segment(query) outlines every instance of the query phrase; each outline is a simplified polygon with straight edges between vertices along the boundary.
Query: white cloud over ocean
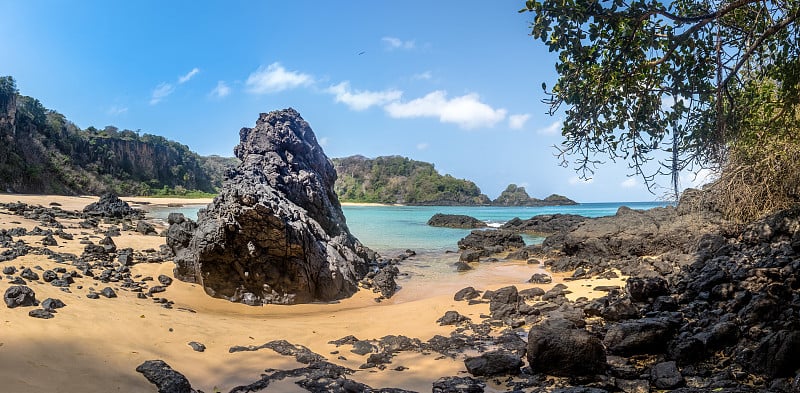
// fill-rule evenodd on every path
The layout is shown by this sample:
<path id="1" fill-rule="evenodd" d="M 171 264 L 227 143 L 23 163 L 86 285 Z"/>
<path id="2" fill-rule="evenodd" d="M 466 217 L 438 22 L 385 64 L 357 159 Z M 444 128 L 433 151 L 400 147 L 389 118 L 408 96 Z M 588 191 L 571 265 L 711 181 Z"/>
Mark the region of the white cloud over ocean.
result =
<path id="1" fill-rule="evenodd" d="M 295 71 L 286 70 L 280 63 L 276 62 L 266 67 L 262 66 L 249 75 L 245 83 L 248 92 L 255 94 L 261 94 L 274 93 L 303 86 L 307 86 L 313 83 L 313 78 L 311 75 Z"/>
<path id="2" fill-rule="evenodd" d="M 464 129 L 472 129 L 484 127 L 492 127 L 499 122 L 505 119 L 507 111 L 503 109 L 495 109 L 485 103 L 481 102 L 478 94 L 472 93 L 448 99 L 446 91 L 437 90 L 419 98 L 406 102 L 392 102 L 384 107 L 389 116 L 395 118 L 409 118 L 428 117 L 437 118 L 443 123 L 453 123 Z"/>
<path id="3" fill-rule="evenodd" d="M 350 109 L 357 111 L 361 111 L 373 106 L 380 106 L 400 99 L 402 95 L 402 91 L 391 89 L 380 91 L 363 91 L 351 89 L 349 81 L 345 81 L 330 87 L 326 91 L 334 95 L 337 102 L 346 104 Z"/>

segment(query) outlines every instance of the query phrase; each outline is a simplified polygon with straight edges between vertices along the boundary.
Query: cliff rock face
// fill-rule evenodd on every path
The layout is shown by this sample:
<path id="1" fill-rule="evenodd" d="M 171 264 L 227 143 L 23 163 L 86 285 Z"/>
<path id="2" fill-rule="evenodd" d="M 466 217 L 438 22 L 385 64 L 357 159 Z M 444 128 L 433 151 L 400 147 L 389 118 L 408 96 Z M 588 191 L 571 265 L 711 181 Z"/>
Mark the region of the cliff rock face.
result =
<path id="1" fill-rule="evenodd" d="M 182 279 L 200 283 L 210 295 L 255 305 L 270 303 L 287 304 L 340 299 L 356 293 L 357 282 L 369 272 L 369 264 L 374 254 L 349 233 L 334 187 L 337 173 L 319 145 L 310 127 L 294 109 L 288 109 L 260 115 L 254 128 L 241 128 L 240 143 L 233 150 L 242 163 L 229 173 L 220 193 L 206 210 L 200 212 L 195 233 L 184 249 L 179 242 L 172 242 L 172 248 L 176 255 L 176 276 Z"/>
<path id="2" fill-rule="evenodd" d="M 0 190 L 7 192 L 78 195 L 111 192 L 120 195 L 145 195 L 164 188 L 215 192 L 221 177 L 219 169 L 231 161 L 202 158 L 184 145 L 161 137 L 108 126 L 101 130 L 92 127 L 82 130 L 64 116 L 43 106 L 37 99 L 19 94 L 12 77 L 0 77 Z"/>

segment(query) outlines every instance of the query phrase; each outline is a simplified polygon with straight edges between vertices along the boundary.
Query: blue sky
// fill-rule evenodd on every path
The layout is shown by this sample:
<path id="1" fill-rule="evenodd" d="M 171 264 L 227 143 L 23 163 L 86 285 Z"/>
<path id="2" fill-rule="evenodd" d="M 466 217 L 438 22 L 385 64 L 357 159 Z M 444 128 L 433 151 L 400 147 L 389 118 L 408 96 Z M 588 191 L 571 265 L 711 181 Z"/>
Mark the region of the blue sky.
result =
<path id="1" fill-rule="evenodd" d="M 540 83 L 555 83 L 554 56 L 527 34 L 531 14 L 518 14 L 525 1 L 227 1 L 223 2 L 171 1 L 11 1 L 0 2 L 0 48 L 0 74 L 15 76 L 20 92 L 37 98 L 47 107 L 61 112 L 80 127 L 109 125 L 161 135 L 185 144 L 200 154 L 231 156 L 241 127 L 252 127 L 259 113 L 293 106 L 309 122 L 330 158 L 359 154 L 371 157 L 396 154 L 434 163 L 440 172 L 475 181 L 484 193 L 494 198 L 510 183 L 524 185 L 532 196 L 541 198 L 556 192 L 582 202 L 654 200 L 661 196 L 648 193 L 641 180 L 632 176 L 624 163 L 604 165 L 589 182 L 579 180 L 572 169 L 559 167 L 553 146 L 560 142 L 560 118 L 547 116 Z"/>

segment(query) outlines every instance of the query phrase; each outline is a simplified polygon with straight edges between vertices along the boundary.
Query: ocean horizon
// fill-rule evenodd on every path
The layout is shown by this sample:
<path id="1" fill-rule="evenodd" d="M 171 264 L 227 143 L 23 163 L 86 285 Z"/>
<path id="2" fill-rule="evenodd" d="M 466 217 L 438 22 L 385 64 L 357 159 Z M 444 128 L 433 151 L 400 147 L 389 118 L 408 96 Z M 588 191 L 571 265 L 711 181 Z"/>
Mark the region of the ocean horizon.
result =
<path id="1" fill-rule="evenodd" d="M 532 207 L 464 206 L 411 206 L 389 205 L 344 205 L 342 209 L 351 233 L 359 239 L 361 243 L 383 255 L 389 256 L 410 249 L 420 254 L 440 254 L 449 250 L 457 251 L 457 241 L 470 233 L 471 229 L 462 229 L 435 227 L 427 225 L 427 221 L 436 213 L 469 215 L 483 221 L 491 227 L 498 227 L 515 217 L 526 219 L 539 215 L 550 214 L 573 214 L 589 217 L 613 216 L 622 205 L 639 211 L 669 205 L 669 202 L 651 201 L 653 202 L 622 202 L 582 203 L 575 205 Z M 182 207 L 162 207 L 149 209 L 147 214 L 156 219 L 166 219 L 170 212 L 183 213 L 186 217 L 196 220 L 198 211 L 206 205 L 186 205 Z M 527 245 L 540 243 L 545 238 L 522 235 Z"/>

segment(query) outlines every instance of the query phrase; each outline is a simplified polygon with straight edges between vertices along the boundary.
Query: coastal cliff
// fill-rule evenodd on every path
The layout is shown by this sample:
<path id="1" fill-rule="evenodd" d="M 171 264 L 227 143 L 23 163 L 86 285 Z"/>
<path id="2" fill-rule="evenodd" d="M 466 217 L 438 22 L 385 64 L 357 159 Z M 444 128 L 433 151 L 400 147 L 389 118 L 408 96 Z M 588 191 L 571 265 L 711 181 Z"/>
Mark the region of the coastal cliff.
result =
<path id="1" fill-rule="evenodd" d="M 109 191 L 122 195 L 148 195 L 163 191 L 174 192 L 197 191 L 213 193 L 220 184 L 222 171 L 213 169 L 231 164 L 223 159 L 201 157 L 184 145 L 161 137 L 108 126 L 101 130 L 91 127 L 81 129 L 58 112 L 45 108 L 37 99 L 19 94 L 12 77 L 0 77 L 0 181 L 0 190 L 19 193 L 42 193 L 68 195 L 87 194 L 99 194 Z"/>

